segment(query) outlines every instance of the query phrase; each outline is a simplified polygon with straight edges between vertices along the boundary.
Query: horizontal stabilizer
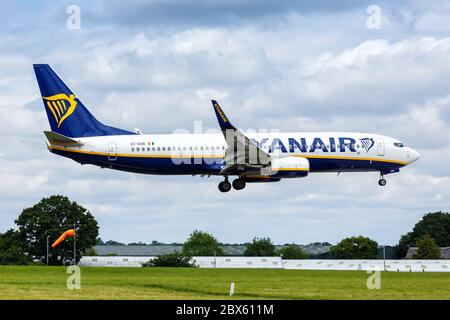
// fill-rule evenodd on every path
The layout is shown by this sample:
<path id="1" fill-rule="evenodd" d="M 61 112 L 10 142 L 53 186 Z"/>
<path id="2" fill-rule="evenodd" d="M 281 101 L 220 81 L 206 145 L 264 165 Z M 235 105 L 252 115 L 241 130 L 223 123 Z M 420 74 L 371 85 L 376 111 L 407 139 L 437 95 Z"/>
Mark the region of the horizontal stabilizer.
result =
<path id="1" fill-rule="evenodd" d="M 82 146 L 83 144 L 73 139 L 60 134 L 56 133 L 52 131 L 44 131 L 44 135 L 45 134 L 47 139 L 50 143 L 51 145 L 55 145 L 67 147 L 73 147 Z"/>

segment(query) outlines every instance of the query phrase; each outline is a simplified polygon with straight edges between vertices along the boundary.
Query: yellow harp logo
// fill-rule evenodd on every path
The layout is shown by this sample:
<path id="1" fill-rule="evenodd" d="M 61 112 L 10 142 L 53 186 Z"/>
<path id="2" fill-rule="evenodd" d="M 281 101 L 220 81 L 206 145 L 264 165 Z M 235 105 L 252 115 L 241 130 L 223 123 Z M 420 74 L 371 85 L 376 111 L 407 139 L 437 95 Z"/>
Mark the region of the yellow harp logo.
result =
<path id="1" fill-rule="evenodd" d="M 62 123 L 73 113 L 76 107 L 77 103 L 75 100 L 75 97 L 72 93 L 69 97 L 65 94 L 58 94 L 51 96 L 42 98 L 46 101 L 47 106 L 53 115 L 58 126 L 57 125 L 58 129 Z"/>
<path id="2" fill-rule="evenodd" d="M 214 105 L 214 107 L 222 119 L 225 124 L 226 122 L 227 124 L 228 120 L 220 107 L 216 102 Z"/>

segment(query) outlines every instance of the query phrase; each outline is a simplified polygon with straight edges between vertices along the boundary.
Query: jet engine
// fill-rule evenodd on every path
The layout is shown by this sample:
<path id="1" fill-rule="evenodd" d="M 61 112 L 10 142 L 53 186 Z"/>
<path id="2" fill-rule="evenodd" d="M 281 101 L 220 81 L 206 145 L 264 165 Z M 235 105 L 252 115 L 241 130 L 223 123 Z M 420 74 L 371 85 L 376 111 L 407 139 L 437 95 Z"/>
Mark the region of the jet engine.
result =
<path id="1" fill-rule="evenodd" d="M 267 175 L 273 178 L 293 178 L 306 177 L 309 173 L 310 165 L 308 159 L 301 157 L 294 157 L 290 156 L 290 157 L 275 158 L 271 160 L 271 164 L 270 167 L 263 168 L 261 173 L 264 175 Z M 265 173 L 262 171 L 266 171 Z"/>

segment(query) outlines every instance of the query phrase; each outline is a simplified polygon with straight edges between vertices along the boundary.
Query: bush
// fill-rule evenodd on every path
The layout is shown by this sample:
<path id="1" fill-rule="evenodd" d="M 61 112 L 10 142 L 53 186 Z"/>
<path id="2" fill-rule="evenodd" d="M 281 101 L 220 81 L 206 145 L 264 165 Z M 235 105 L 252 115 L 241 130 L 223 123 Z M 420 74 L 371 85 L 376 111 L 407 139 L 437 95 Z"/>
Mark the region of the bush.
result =
<path id="1" fill-rule="evenodd" d="M 286 246 L 278 250 L 278 254 L 283 258 L 281 259 L 307 259 L 308 257 L 304 251 L 297 245 L 293 244 Z"/>
<path id="2" fill-rule="evenodd" d="M 96 251 L 94 247 L 90 247 L 92 248 L 89 248 L 85 250 L 83 255 L 86 256 L 97 256 L 97 255 Z"/>
<path id="3" fill-rule="evenodd" d="M 450 214 L 447 212 L 438 211 L 440 212 L 432 212 L 424 215 L 420 221 L 416 223 L 412 231 L 402 235 L 398 244 L 396 247 L 401 257 L 405 256 L 409 247 L 418 246 L 418 240 L 429 234 L 434 240 L 438 246 L 443 247 L 450 246 Z"/>
<path id="4" fill-rule="evenodd" d="M 253 243 L 248 244 L 244 252 L 244 256 L 275 256 L 276 254 L 275 247 L 270 238 L 265 238 L 257 239 L 259 238 L 254 238 L 252 242 Z"/>
<path id="5" fill-rule="evenodd" d="M 376 259 L 378 251 L 378 243 L 370 238 L 360 236 L 358 237 L 351 237 L 343 239 L 342 241 L 335 246 L 332 246 L 330 250 L 334 257 L 338 259 Z"/>
<path id="6" fill-rule="evenodd" d="M 187 241 L 183 245 L 183 250 L 182 250 L 185 255 L 192 256 L 203 256 L 224 255 L 223 249 L 218 241 L 210 234 L 206 232 L 195 230 L 190 236 Z"/>
<path id="7" fill-rule="evenodd" d="M 0 265 L 24 265 L 31 264 L 32 260 L 25 254 L 21 241 L 20 233 L 11 229 L 0 235 Z"/>
<path id="8" fill-rule="evenodd" d="M 437 244 L 435 240 L 429 235 L 425 235 L 425 236 L 418 240 L 417 243 L 418 248 L 414 255 L 413 256 L 414 259 L 441 259 L 441 253 L 440 248 Z"/>
<path id="9" fill-rule="evenodd" d="M 144 267 L 196 267 L 193 260 L 191 262 L 192 257 L 178 252 L 166 254 L 157 257 L 141 265 Z"/>

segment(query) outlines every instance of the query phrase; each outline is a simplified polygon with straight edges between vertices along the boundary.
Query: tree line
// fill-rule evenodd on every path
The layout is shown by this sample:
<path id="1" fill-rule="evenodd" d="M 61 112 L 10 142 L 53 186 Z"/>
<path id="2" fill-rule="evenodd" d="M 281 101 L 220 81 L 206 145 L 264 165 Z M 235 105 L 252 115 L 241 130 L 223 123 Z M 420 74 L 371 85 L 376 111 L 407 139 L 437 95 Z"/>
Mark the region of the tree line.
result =
<path id="1" fill-rule="evenodd" d="M 98 232 L 99 228 L 96 219 L 88 210 L 66 197 L 59 195 L 55 195 L 43 199 L 36 204 L 29 208 L 25 208 L 15 221 L 18 229 L 10 229 L 0 235 L 0 264 L 18 264 L 47 263 L 47 245 L 57 239 L 66 229 L 76 228 L 76 238 L 66 241 L 56 248 L 49 250 L 48 261 L 49 265 L 62 265 L 71 263 L 74 255 L 73 241 L 76 240 L 75 253 L 77 263 L 83 254 L 90 254 L 93 246 L 99 243 Z M 450 246 L 450 213 L 440 211 L 426 214 L 414 227 L 411 232 L 402 235 L 396 248 L 401 257 L 405 256 L 409 247 L 419 247 L 413 258 L 419 259 L 441 259 L 440 247 Z M 187 262 L 191 256 L 220 256 L 224 255 L 222 244 L 212 235 L 204 231 L 194 230 L 184 244 L 181 251 L 159 258 L 166 264 L 163 260 Z M 363 236 L 347 237 L 331 247 L 332 257 L 338 259 L 376 259 L 379 245 L 376 241 Z M 297 244 L 291 244 L 277 250 L 270 238 L 254 238 L 251 243 L 246 244 L 244 256 L 280 256 L 284 259 L 305 259 L 309 257 Z"/>

